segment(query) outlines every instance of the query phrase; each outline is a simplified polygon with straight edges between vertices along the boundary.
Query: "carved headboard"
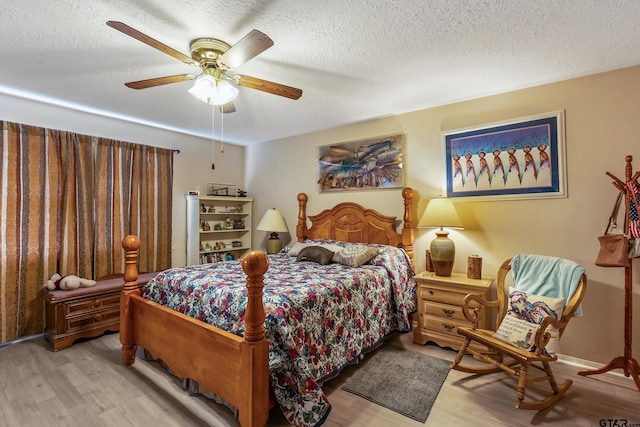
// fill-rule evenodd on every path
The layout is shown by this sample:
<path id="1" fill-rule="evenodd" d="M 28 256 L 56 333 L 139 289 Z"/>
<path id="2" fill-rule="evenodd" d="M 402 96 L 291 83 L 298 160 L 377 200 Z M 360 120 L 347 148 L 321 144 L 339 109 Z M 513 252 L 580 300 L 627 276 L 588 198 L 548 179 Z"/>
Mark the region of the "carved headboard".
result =
<path id="1" fill-rule="evenodd" d="M 413 259 L 413 245 L 415 237 L 415 223 L 413 211 L 413 202 L 414 192 L 410 187 L 402 190 L 402 196 L 404 200 L 404 209 L 403 228 L 399 234 L 396 230 L 396 217 L 384 215 L 372 209 L 365 208 L 354 202 L 344 202 L 323 211 L 316 215 L 307 216 L 306 211 L 307 196 L 304 192 L 297 195 L 299 207 L 296 235 L 299 242 L 308 239 L 330 239 L 358 243 L 373 243 L 391 245 L 401 247 L 405 250 L 411 259 Z M 307 227 L 307 217 L 311 223 L 311 227 Z"/>

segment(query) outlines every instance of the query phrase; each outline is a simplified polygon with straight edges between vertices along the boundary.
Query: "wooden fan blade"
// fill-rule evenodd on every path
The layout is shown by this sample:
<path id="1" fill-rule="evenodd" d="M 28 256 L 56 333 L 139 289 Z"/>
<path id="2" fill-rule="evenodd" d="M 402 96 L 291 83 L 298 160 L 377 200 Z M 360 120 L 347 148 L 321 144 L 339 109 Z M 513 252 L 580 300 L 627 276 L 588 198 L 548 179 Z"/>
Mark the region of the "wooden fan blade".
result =
<path id="1" fill-rule="evenodd" d="M 219 59 L 220 62 L 231 69 L 236 68 L 248 61 L 272 46 L 274 43 L 266 34 L 254 29 L 246 35 L 239 41 L 226 51 Z"/>
<path id="2" fill-rule="evenodd" d="M 190 65 L 198 66 L 198 64 L 190 57 L 158 41 L 135 29 L 121 22 L 115 21 L 107 21 L 106 24 L 111 27 L 150 46 L 172 57 Z"/>
<path id="3" fill-rule="evenodd" d="M 238 85 L 262 91 L 296 100 L 300 98 L 303 92 L 301 89 L 296 88 L 249 76 L 243 75 L 234 75 L 233 79 Z"/>
<path id="4" fill-rule="evenodd" d="M 126 86 L 133 89 L 143 89 L 162 85 L 180 82 L 188 80 L 193 80 L 196 76 L 188 74 L 181 74 L 179 75 L 167 76 L 125 83 Z"/>
<path id="5" fill-rule="evenodd" d="M 233 102 L 229 102 L 225 104 L 219 106 L 219 109 L 221 113 L 232 113 L 237 111 Z"/>

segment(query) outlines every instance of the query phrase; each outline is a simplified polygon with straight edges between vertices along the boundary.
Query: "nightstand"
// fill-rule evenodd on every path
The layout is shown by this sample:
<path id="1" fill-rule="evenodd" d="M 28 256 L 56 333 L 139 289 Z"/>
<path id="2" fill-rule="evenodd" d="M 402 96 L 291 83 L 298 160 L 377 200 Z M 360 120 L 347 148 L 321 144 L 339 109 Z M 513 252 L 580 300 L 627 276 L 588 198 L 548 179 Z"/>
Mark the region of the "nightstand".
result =
<path id="1" fill-rule="evenodd" d="M 490 299 L 490 289 L 494 279 L 490 277 L 483 277 L 479 279 L 469 279 L 466 274 L 454 273 L 449 277 L 438 276 L 430 272 L 424 272 L 414 276 L 418 286 L 418 324 L 414 331 L 414 337 L 413 342 L 421 345 L 431 341 L 442 347 L 448 347 L 458 351 L 465 339 L 457 333 L 457 326 L 471 326 L 471 324 L 465 317 L 462 310 L 463 299 L 468 294 L 478 295 Z M 479 328 L 487 328 L 489 322 L 490 310 L 481 307 Z M 483 351 L 482 347 L 476 350 Z"/>

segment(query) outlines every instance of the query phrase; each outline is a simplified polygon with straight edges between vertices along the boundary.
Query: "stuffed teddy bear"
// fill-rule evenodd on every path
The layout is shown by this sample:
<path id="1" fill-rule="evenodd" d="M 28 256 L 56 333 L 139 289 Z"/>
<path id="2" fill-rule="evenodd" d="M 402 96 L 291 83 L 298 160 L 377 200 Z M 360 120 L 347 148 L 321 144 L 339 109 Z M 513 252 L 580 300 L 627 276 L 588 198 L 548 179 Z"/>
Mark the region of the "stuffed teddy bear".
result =
<path id="1" fill-rule="evenodd" d="M 74 275 L 69 275 L 62 278 L 57 272 L 45 283 L 44 287 L 49 290 L 74 290 L 80 287 L 90 287 L 95 285 L 97 281 L 81 278 Z"/>

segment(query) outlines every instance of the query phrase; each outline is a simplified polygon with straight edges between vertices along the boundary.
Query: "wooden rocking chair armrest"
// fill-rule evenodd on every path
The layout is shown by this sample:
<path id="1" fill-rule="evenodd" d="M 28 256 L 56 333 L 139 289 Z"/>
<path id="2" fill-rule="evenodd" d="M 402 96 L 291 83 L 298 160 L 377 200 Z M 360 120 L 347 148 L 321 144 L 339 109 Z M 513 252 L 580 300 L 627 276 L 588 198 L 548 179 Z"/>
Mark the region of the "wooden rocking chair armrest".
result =
<path id="1" fill-rule="evenodd" d="M 495 300 L 488 300 L 481 296 L 471 294 L 467 294 L 463 300 L 462 311 L 466 319 L 472 323 L 475 330 L 479 322 L 480 318 L 479 310 L 480 306 L 491 307 L 499 307 L 499 301 Z M 476 307 L 471 307 L 471 304 L 474 302 L 478 304 Z"/>
<path id="2" fill-rule="evenodd" d="M 536 352 L 539 353 L 543 351 L 550 340 L 551 336 L 550 332 L 547 331 L 548 328 L 552 326 L 557 328 L 558 330 L 562 330 L 566 323 L 566 321 L 557 320 L 551 316 L 547 316 L 541 322 L 537 332 L 534 340 L 536 348 Z"/>

